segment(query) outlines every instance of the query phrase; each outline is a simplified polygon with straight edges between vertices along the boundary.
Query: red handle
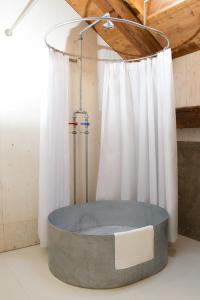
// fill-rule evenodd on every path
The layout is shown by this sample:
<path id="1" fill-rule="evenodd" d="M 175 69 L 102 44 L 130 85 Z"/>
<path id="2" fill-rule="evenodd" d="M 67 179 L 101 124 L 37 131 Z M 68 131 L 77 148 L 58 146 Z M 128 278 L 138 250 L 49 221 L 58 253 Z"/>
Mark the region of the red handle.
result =
<path id="1" fill-rule="evenodd" d="M 67 124 L 77 126 L 79 124 L 76 122 L 70 122 Z"/>

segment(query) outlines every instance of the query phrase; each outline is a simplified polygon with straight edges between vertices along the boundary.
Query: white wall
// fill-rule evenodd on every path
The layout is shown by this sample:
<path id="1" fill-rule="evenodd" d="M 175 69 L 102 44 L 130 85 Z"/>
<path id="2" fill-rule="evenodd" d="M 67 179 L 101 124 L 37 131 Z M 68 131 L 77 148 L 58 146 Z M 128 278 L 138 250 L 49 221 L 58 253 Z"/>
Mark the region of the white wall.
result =
<path id="1" fill-rule="evenodd" d="M 195 106 L 200 106 L 200 51 L 197 51 L 188 55 L 178 58 L 173 61 L 174 73 L 175 86 L 176 100 L 176 107 Z M 195 129 L 177 129 L 177 139 L 180 141 L 200 141 L 200 127 Z"/>
<path id="2" fill-rule="evenodd" d="M 79 17 L 64 0 L 38 0 L 32 9 L 19 25 L 11 38 L 4 36 L 4 30 L 10 26 L 29 0 L 0 0 L 0 122 L 0 251 L 8 250 L 33 244 L 38 242 L 37 230 L 38 177 L 39 155 L 39 147 L 40 105 L 46 90 L 48 63 L 48 52 L 45 46 L 43 38 L 46 31 L 53 25 L 69 18 Z M 84 98 L 85 104 L 91 116 L 90 154 L 92 158 L 90 169 L 90 200 L 94 200 L 97 171 L 98 152 L 99 118 L 96 88 L 96 62 L 84 65 Z M 63 34 L 57 33 L 52 38 L 58 46 L 63 48 L 67 45 L 68 50 L 76 50 L 78 46 L 75 40 L 79 25 L 75 24 L 68 32 L 69 40 L 63 39 Z M 85 43 L 88 52 L 96 52 L 96 34 L 91 31 L 88 35 L 88 39 Z M 74 87 L 71 91 L 72 99 L 72 109 L 77 107 L 78 96 L 77 89 L 77 81 L 74 80 Z M 77 79 L 78 66 L 73 63 L 71 67 L 74 78 Z M 80 191 L 79 200 L 83 200 L 82 190 Z"/>

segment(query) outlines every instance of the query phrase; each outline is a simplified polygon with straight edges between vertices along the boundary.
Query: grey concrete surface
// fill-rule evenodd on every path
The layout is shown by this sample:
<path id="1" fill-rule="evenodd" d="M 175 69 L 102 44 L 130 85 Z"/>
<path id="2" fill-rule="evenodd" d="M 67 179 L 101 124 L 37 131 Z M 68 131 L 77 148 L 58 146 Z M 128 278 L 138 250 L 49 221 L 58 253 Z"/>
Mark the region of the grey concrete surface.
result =
<path id="1" fill-rule="evenodd" d="M 99 202 L 65 207 L 57 210 L 50 214 L 48 219 L 49 223 L 48 249 L 49 267 L 52 273 L 59 279 L 67 283 L 80 287 L 101 289 L 110 288 L 114 288 L 130 284 L 154 274 L 163 269 L 167 263 L 168 241 L 167 233 L 168 215 L 166 211 L 160 207 L 144 203 L 128 201 L 97 201 Z M 133 229 L 149 225 L 154 225 L 154 259 L 136 266 L 121 270 L 116 270 L 115 265 L 114 232 Z"/>
<path id="2" fill-rule="evenodd" d="M 179 233 L 186 236 L 200 241 L 200 142 L 178 142 L 178 203 L 179 209 L 178 213 L 179 227 Z"/>

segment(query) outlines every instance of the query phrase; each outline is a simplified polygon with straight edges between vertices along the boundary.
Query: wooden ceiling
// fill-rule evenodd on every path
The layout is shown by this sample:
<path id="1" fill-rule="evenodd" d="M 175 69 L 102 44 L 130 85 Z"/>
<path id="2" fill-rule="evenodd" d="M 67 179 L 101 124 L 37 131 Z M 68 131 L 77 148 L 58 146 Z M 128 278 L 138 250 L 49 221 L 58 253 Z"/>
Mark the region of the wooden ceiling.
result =
<path id="1" fill-rule="evenodd" d="M 174 58 L 199 50 L 200 50 L 200 0 L 167 0 L 163 1 L 157 0 L 149 0 L 147 8 L 147 25 L 164 32 L 169 37 L 173 55 Z M 119 23 L 115 23 L 115 28 L 111 30 L 105 30 L 100 23 L 94 27 L 98 33 L 107 43 L 111 48 L 117 52 L 124 58 L 130 58 L 148 55 L 157 51 L 160 50 L 164 41 L 149 32 L 141 30 L 137 28 Z M 66 0 L 82 17 L 91 16 L 101 16 L 108 11 L 112 17 L 124 18 L 127 19 L 142 23 L 144 14 L 143 4 L 143 0 Z"/>

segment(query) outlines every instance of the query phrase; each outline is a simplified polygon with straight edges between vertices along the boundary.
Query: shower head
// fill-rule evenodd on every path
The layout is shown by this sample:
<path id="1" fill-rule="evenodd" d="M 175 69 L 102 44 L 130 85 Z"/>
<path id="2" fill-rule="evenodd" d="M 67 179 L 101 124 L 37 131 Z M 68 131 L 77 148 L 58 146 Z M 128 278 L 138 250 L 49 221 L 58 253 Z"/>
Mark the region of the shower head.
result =
<path id="1" fill-rule="evenodd" d="M 113 29 L 114 27 L 114 25 L 112 21 L 108 20 L 109 21 L 105 21 L 107 22 L 102 25 L 104 27 L 102 28 L 109 29 Z"/>
<path id="2" fill-rule="evenodd" d="M 86 31 L 100 22 L 100 20 L 95 20 L 94 22 L 90 24 L 82 30 L 79 32 L 79 40 L 82 40 L 83 39 L 83 35 Z M 104 28 L 111 28 L 111 25 L 113 29 L 114 24 L 110 21 L 108 20 L 104 25 L 103 23 L 103 27 L 105 25 L 106 27 Z M 106 13 L 101 17 L 106 17 L 106 18 L 110 17 L 110 13 Z M 108 24 L 106 23 L 109 23 L 109 26 Z M 106 25 L 107 24 L 107 27 Z"/>

